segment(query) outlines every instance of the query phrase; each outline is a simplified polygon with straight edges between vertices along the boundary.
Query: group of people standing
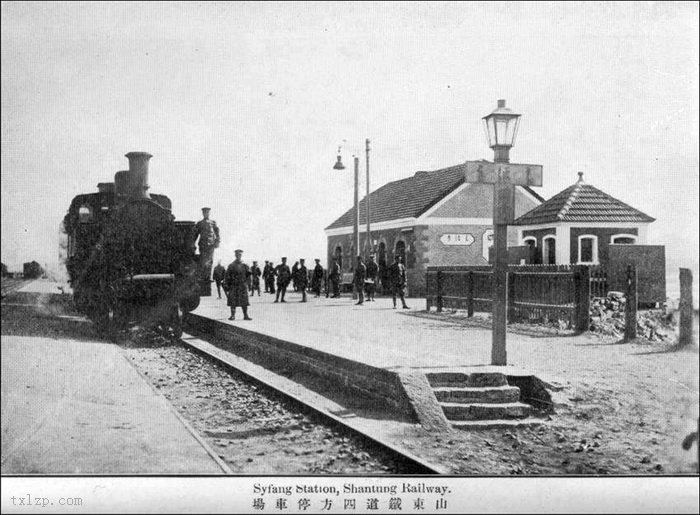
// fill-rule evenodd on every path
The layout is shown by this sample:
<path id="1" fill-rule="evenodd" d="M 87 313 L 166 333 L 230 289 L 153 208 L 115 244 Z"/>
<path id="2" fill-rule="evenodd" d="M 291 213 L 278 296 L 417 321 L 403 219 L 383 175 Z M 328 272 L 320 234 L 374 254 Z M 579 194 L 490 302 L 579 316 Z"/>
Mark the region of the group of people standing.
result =
<path id="1" fill-rule="evenodd" d="M 223 289 L 231 312 L 229 320 L 235 320 L 236 308 L 241 306 L 244 320 L 253 320 L 248 314 L 249 295 L 261 294 L 260 280 L 263 280 L 265 293 L 275 294 L 275 303 L 284 302 L 287 289 L 291 283 L 295 291 L 302 293 L 301 302 L 307 302 L 307 289 L 311 290 L 316 298 L 320 297 L 322 288 L 325 280 L 326 297 L 335 298 L 340 297 L 340 287 L 342 275 L 339 263 L 335 258 L 327 274 L 317 257 L 311 274 L 305 264 L 305 259 L 301 258 L 290 268 L 287 264 L 287 257 L 282 257 L 279 266 L 266 260 L 262 271 L 255 260 L 251 267 L 242 261 L 243 250 L 236 248 L 234 261 L 225 268 L 220 261 L 214 269 L 212 276 L 216 284 L 219 300 Z M 215 222 L 209 218 L 210 208 L 202 208 L 203 219 L 194 226 L 193 233 L 194 241 L 198 241 L 201 263 L 207 282 L 213 259 L 213 252 L 220 244 L 219 229 Z M 380 268 L 371 254 L 366 264 L 359 255 L 353 274 L 353 284 L 358 296 L 357 305 L 362 305 L 365 301 L 374 303 Z M 393 301 L 393 307 L 396 308 L 397 297 L 401 300 L 403 309 L 408 309 L 405 299 L 406 279 L 406 269 L 398 255 L 388 270 L 388 279 Z"/>

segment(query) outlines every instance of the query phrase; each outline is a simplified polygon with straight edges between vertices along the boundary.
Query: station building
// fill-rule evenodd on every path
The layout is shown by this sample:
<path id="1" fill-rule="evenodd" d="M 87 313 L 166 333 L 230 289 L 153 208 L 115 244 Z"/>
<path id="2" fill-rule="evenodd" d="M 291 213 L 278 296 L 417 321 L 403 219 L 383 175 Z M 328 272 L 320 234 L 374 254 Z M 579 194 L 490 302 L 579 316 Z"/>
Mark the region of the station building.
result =
<path id="1" fill-rule="evenodd" d="M 493 185 L 466 181 L 466 164 L 431 171 L 418 171 L 411 177 L 391 182 L 370 193 L 370 244 L 380 266 L 380 272 L 394 261 L 394 255 L 399 255 L 407 268 L 409 296 L 420 296 L 424 294 L 426 270 L 428 266 L 463 265 L 488 265 L 493 235 L 492 211 L 493 207 Z M 351 272 L 358 252 L 353 247 L 353 224 L 355 212 L 354 206 L 326 228 L 327 244 L 327 263 L 331 265 L 333 258 L 338 258 L 343 273 Z M 517 186 L 515 196 L 515 216 L 519 217 L 541 204 L 545 200 L 530 188 Z M 359 204 L 360 253 L 365 254 L 366 248 L 367 200 L 366 196 Z M 518 230 L 513 227 L 509 229 L 509 245 L 518 245 Z"/>
<path id="2" fill-rule="evenodd" d="M 584 182 L 583 173 L 579 172 L 579 177 L 577 182 L 515 220 L 514 224 L 518 230 L 518 244 L 530 247 L 534 263 L 564 265 L 570 264 L 589 265 L 607 265 L 610 260 L 611 247 L 615 245 L 647 245 L 648 225 L 655 219 L 594 187 Z"/>

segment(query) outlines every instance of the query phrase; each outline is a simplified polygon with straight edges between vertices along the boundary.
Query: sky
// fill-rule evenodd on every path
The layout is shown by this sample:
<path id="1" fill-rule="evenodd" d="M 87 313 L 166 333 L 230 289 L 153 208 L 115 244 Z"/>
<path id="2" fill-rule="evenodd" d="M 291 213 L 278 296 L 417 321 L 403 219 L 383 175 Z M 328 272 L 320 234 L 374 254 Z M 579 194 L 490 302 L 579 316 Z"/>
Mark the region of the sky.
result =
<path id="1" fill-rule="evenodd" d="M 169 195 L 177 220 L 198 220 L 205 204 L 221 228 L 222 244 L 215 259 L 232 260 L 235 247 L 244 249 L 244 261 L 325 257 L 325 228 L 351 206 L 353 199 L 352 155 L 360 156 L 361 192 L 365 191 L 364 140 L 370 138 L 370 189 L 415 173 L 491 157 L 480 120 L 502 99 L 523 117 L 510 161 L 544 165 L 544 185 L 536 190 L 547 199 L 575 182 L 581 170 L 587 182 L 657 219 L 649 229 L 649 243 L 666 245 L 667 273 L 673 278 L 679 266 L 691 268 L 698 284 L 698 66 L 698 4 L 657 2 L 475 3 L 138 2 L 2 2 L 2 70 L 2 261 L 12 268 L 32 259 L 49 264 L 58 260 L 58 226 L 74 195 L 96 191 L 97 182 L 111 182 L 115 172 L 128 168 L 127 151 L 151 152 L 149 191 Z M 332 170 L 339 144 L 347 170 Z"/>

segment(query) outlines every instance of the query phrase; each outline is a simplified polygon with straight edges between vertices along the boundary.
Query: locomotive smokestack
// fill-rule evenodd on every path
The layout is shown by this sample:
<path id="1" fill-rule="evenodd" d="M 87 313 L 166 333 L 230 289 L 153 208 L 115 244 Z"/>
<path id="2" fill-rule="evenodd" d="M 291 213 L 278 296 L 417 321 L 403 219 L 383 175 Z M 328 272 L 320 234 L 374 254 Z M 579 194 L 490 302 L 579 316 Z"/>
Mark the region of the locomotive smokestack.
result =
<path id="1" fill-rule="evenodd" d="M 131 198 L 151 198 L 147 192 L 148 188 L 148 162 L 152 155 L 146 152 L 130 152 L 125 155 L 129 161 L 129 171 L 127 193 Z"/>

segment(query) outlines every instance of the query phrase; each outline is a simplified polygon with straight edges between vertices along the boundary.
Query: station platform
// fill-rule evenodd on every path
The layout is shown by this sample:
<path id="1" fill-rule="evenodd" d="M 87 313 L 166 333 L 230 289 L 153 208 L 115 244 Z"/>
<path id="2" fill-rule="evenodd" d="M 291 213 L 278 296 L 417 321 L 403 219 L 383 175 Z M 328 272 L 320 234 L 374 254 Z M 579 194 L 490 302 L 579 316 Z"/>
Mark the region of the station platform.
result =
<path id="1" fill-rule="evenodd" d="M 3 334 L 1 341 L 2 355 L 2 459 L 1 471 L 3 475 L 23 474 L 110 474 L 224 474 L 225 466 L 178 416 L 164 397 L 156 393 L 128 361 L 118 346 L 108 343 Z"/>
<path id="2" fill-rule="evenodd" d="M 264 294 L 250 298 L 249 314 L 253 320 L 245 321 L 239 307 L 235 321 L 228 320 L 230 313 L 225 300 L 215 297 L 203 297 L 199 307 L 185 318 L 185 331 L 195 337 L 216 343 L 224 349 L 293 378 L 311 375 L 323 380 L 325 392 L 342 391 L 366 407 L 383 405 L 430 428 L 440 429 L 448 426 L 433 392 L 436 374 L 459 376 L 493 374 L 505 376 L 508 385 L 519 387 L 522 400 L 539 407 L 552 404 L 548 389 L 562 388 L 563 381 L 546 370 L 546 364 L 551 362 L 556 338 L 545 339 L 509 334 L 508 366 L 491 367 L 491 330 L 478 327 L 468 327 L 415 315 L 425 311 L 425 300 L 420 298 L 406 299 L 410 309 L 393 308 L 391 298 L 379 297 L 375 301 L 357 305 L 350 295 L 334 299 L 307 295 L 307 303 L 301 303 L 301 293 L 287 293 L 287 303 L 274 303 L 274 295 Z"/>

